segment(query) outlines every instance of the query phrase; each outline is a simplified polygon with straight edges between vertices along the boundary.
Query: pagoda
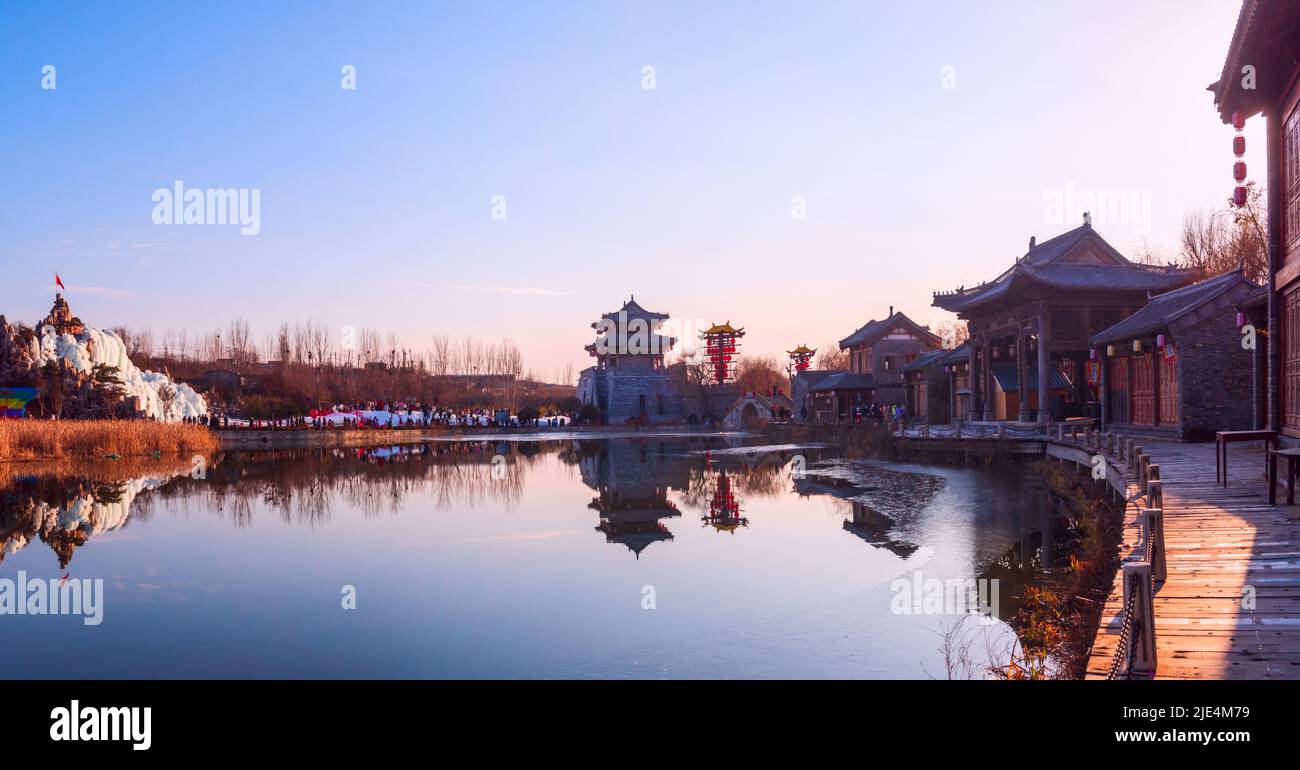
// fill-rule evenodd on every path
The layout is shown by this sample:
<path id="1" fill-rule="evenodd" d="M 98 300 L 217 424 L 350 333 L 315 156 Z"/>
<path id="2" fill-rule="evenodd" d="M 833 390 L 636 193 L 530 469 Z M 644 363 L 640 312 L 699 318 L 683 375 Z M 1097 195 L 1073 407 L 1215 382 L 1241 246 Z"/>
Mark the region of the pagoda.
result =
<path id="1" fill-rule="evenodd" d="M 646 310 L 632 297 L 618 310 L 604 314 L 590 326 L 596 331 L 596 340 L 584 347 L 596 363 L 580 373 L 577 395 L 583 403 L 598 408 L 604 421 L 609 424 L 661 424 L 683 422 L 688 418 L 684 366 L 670 367 L 665 364 L 665 355 L 672 350 L 677 340 L 660 331 L 669 314 Z"/>

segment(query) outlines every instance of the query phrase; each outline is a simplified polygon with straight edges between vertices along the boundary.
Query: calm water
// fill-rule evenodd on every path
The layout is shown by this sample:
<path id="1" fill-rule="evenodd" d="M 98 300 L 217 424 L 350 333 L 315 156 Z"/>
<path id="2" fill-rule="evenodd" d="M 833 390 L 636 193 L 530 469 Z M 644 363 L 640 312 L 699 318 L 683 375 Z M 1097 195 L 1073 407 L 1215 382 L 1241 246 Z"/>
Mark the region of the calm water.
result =
<path id="1" fill-rule="evenodd" d="M 1000 577 L 1002 618 L 1012 618 L 1018 581 L 1029 571 L 1058 562 L 1059 536 L 1040 493 L 1024 485 L 1017 472 L 888 465 L 840 459 L 824 447 L 748 446 L 739 438 L 652 437 L 598 440 L 574 438 L 541 442 L 446 442 L 388 450 L 226 455 L 203 478 L 157 476 L 119 485 L 23 480 L 7 482 L 0 494 L 0 578 L 103 578 L 103 623 L 92 627 L 73 616 L 0 616 L 7 677 L 944 677 L 942 634 L 959 616 L 894 614 L 890 582 L 919 570 L 927 578 Z M 1002 621 L 979 629 L 978 653 L 1013 636 Z M 356 609 L 342 608 L 344 586 L 354 587 Z"/>

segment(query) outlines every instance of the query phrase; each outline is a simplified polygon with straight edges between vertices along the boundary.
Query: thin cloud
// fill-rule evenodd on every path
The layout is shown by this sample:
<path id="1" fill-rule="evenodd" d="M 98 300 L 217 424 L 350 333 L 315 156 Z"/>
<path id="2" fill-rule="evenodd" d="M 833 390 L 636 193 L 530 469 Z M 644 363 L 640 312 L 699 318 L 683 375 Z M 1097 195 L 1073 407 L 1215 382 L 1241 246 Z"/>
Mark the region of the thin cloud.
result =
<path id="1" fill-rule="evenodd" d="M 527 296 L 551 297 L 572 295 L 572 292 L 538 287 L 500 287 L 476 285 L 455 285 L 449 286 L 412 282 L 408 282 L 401 285 L 413 288 L 449 288 L 454 290 Z"/>

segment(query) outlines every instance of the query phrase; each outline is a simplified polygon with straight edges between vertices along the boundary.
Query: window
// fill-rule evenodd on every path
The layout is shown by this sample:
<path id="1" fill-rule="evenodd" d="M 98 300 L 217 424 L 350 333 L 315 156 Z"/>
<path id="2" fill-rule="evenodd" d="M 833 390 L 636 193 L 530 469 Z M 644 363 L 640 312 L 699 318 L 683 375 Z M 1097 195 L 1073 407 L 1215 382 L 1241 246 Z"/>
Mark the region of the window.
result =
<path id="1" fill-rule="evenodd" d="M 1134 355 L 1131 360 L 1132 372 L 1132 383 L 1130 395 L 1131 401 L 1131 421 L 1135 424 L 1153 425 L 1155 421 L 1155 410 L 1154 371 L 1152 354 Z"/>
<path id="2" fill-rule="evenodd" d="M 1158 418 L 1162 424 L 1177 423 L 1179 419 L 1178 404 L 1177 358 L 1172 356 L 1159 355 L 1159 384 L 1160 398 Z"/>
<path id="3" fill-rule="evenodd" d="M 657 399 L 657 404 L 658 414 L 662 417 L 665 413 L 665 400 L 663 394 L 658 394 Z"/>

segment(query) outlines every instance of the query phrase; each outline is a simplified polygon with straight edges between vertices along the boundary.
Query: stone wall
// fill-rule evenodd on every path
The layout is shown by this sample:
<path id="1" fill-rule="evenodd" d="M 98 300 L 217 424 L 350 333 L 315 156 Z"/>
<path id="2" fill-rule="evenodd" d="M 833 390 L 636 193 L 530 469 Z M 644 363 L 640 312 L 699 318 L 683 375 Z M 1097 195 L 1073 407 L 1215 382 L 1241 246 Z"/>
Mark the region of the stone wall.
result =
<path id="1" fill-rule="evenodd" d="M 1249 429 L 1253 426 L 1252 383 L 1252 352 L 1241 347 L 1241 336 L 1236 326 L 1236 308 L 1230 307 L 1188 330 L 1181 331 L 1175 341 L 1179 358 L 1180 420 L 1183 438 L 1190 440 L 1211 440 L 1216 430 Z"/>

